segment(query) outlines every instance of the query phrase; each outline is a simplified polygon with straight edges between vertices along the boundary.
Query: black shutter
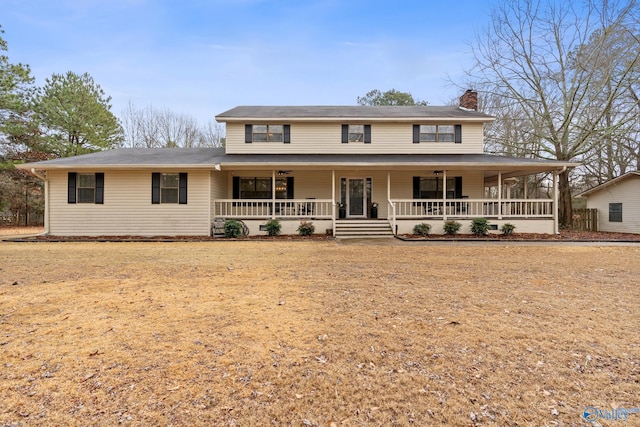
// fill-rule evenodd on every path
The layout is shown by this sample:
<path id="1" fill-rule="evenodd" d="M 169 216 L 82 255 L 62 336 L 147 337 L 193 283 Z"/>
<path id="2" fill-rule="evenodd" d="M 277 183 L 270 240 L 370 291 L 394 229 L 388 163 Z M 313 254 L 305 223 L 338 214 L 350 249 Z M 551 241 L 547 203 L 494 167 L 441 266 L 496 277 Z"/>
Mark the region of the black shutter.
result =
<path id="1" fill-rule="evenodd" d="M 420 141 L 420 125 L 413 125 L 413 143 L 419 143 Z"/>
<path id="2" fill-rule="evenodd" d="M 68 175 L 68 203 L 71 204 L 75 204 L 76 202 L 76 189 L 77 173 L 73 172 L 69 172 Z"/>
<path id="3" fill-rule="evenodd" d="M 284 141 L 282 141 L 286 144 L 289 144 L 290 142 L 290 125 L 283 125 L 283 137 Z"/>
<path id="4" fill-rule="evenodd" d="M 369 144 L 371 143 L 371 125 L 364 125 L 364 143 Z"/>
<path id="5" fill-rule="evenodd" d="M 152 204 L 159 204 L 160 202 L 160 182 L 161 174 L 159 173 L 152 173 Z"/>
<path id="6" fill-rule="evenodd" d="M 461 133 L 461 125 L 455 125 L 454 128 L 454 139 L 455 143 L 460 143 L 462 142 Z"/>
<path id="7" fill-rule="evenodd" d="M 342 127 L 342 143 L 348 143 L 348 138 L 349 126 L 345 124 L 343 124 Z"/>
<path id="8" fill-rule="evenodd" d="M 413 179 L 413 198 L 416 199 L 420 199 L 420 182 L 421 178 L 418 176 L 414 176 Z"/>
<path id="9" fill-rule="evenodd" d="M 179 173 L 179 204 L 187 204 L 187 178 L 188 174 L 186 173 Z"/>
<path id="10" fill-rule="evenodd" d="M 250 124 L 246 124 L 245 127 L 245 143 L 252 143 L 252 125 Z"/>
<path id="11" fill-rule="evenodd" d="M 240 177 L 234 176 L 232 182 L 232 195 L 233 199 L 240 199 Z"/>
<path id="12" fill-rule="evenodd" d="M 104 173 L 96 173 L 95 176 L 95 204 L 103 204 L 104 202 Z"/>
<path id="13" fill-rule="evenodd" d="M 462 197 L 462 177 L 460 176 L 456 176 L 455 179 L 455 195 L 454 197 L 458 199 Z"/>
<path id="14" fill-rule="evenodd" d="M 287 184 L 287 199 L 294 199 L 294 177 L 287 177 L 286 186 Z"/>

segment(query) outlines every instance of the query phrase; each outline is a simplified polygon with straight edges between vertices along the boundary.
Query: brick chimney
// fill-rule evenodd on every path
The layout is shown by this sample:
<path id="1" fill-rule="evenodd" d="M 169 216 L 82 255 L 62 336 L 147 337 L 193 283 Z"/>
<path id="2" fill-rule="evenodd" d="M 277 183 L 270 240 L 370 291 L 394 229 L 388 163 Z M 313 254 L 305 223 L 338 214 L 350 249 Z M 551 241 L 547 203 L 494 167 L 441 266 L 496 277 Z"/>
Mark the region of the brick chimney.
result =
<path id="1" fill-rule="evenodd" d="M 460 98 L 459 104 L 460 108 L 467 110 L 477 111 L 478 107 L 478 92 L 471 89 L 468 89 Z"/>

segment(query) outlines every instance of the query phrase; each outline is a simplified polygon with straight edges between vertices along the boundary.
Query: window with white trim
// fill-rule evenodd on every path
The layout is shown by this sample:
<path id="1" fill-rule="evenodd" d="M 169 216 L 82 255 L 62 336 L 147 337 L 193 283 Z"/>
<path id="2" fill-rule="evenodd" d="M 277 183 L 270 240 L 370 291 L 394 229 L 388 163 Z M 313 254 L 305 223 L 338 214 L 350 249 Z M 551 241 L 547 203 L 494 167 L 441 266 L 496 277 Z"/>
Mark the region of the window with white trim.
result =
<path id="1" fill-rule="evenodd" d="M 261 143 L 265 142 L 280 143 L 290 143 L 290 125 L 276 124 L 245 124 L 245 143 Z"/>
<path id="2" fill-rule="evenodd" d="M 86 173 L 68 172 L 68 204 L 104 204 L 104 173 Z"/>
<path id="3" fill-rule="evenodd" d="M 420 142 L 454 142 L 454 125 L 420 125 Z"/>

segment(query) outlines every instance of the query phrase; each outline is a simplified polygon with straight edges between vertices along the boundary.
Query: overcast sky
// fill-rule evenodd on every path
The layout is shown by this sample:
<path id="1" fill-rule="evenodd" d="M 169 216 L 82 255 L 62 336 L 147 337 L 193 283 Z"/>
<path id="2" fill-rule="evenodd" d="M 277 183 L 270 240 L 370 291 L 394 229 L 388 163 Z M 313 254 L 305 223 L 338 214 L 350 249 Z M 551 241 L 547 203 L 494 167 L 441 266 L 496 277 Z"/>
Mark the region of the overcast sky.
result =
<path id="1" fill-rule="evenodd" d="M 469 45 L 476 31 L 486 25 L 491 0 L 290 0 L 180 0 L 0 0 L 0 23 L 5 31 L 3 36 L 9 44 L 9 61 L 29 64 L 39 87 L 52 73 L 88 72 L 112 99 L 112 111 L 119 117 L 129 101 L 138 107 L 152 106 L 190 115 L 203 124 L 217 114 L 238 105 L 354 105 L 357 98 L 372 89 L 407 91 L 433 105 L 442 105 L 459 96 L 462 91 L 447 84 L 447 73 L 460 82 L 462 69 L 471 62 Z"/>

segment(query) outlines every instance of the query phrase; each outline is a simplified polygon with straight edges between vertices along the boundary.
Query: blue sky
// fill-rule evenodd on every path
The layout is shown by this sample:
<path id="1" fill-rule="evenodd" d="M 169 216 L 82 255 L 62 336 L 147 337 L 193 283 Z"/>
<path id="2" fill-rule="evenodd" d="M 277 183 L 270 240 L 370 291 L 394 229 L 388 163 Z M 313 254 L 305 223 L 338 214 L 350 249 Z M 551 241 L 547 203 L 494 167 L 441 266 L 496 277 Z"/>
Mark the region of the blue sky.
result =
<path id="1" fill-rule="evenodd" d="M 152 106 L 190 115 L 203 124 L 217 114 L 238 105 L 354 105 L 357 97 L 373 89 L 406 91 L 433 105 L 445 104 L 462 93 L 447 83 L 447 73 L 457 81 L 464 81 L 461 70 L 471 62 L 469 43 L 473 40 L 475 31 L 486 25 L 491 0 L 443 0 L 316 0 L 208 0 L 0 0 L 0 23 L 5 31 L 3 36 L 9 45 L 9 60 L 30 65 L 37 85 L 42 85 L 51 74 L 72 71 L 79 74 L 88 72 L 112 99 L 112 111 L 119 116 L 130 101 L 138 107 Z"/>

